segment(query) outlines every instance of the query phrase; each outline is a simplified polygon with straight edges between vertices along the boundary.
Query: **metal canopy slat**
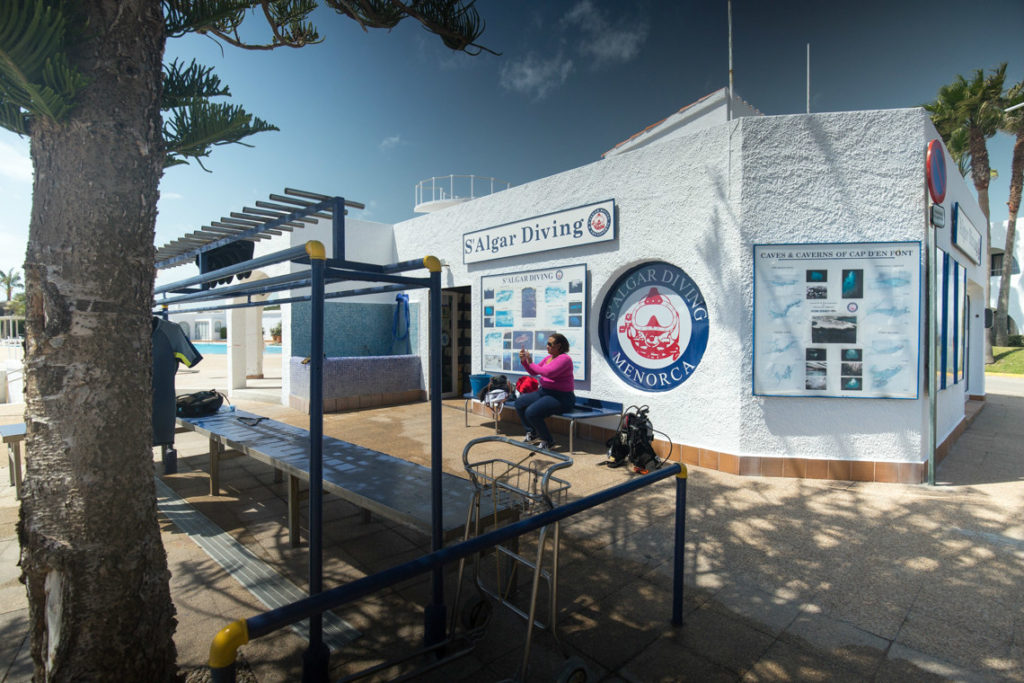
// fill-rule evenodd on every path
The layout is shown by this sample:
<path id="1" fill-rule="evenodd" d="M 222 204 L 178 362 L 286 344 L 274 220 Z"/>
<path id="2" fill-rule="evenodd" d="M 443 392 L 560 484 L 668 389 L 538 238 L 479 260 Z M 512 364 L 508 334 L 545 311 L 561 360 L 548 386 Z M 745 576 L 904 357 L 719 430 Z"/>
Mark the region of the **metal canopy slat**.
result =
<path id="1" fill-rule="evenodd" d="M 252 221 L 262 224 L 270 223 L 274 219 L 263 216 L 258 216 L 246 213 L 235 212 L 231 212 L 230 216 L 234 218 Z M 289 222 L 287 223 L 282 223 L 277 226 L 280 229 L 290 231 L 294 228 L 306 227 L 297 222 Z"/>
<path id="2" fill-rule="evenodd" d="M 285 188 L 285 194 L 315 200 L 318 202 L 332 198 L 330 196 L 292 188 Z M 347 200 L 344 202 L 345 206 L 360 209 L 365 209 L 365 204 L 358 202 Z M 274 199 L 273 194 L 270 198 Z"/>
<path id="3" fill-rule="evenodd" d="M 265 223 L 251 220 L 243 220 L 236 218 L 222 216 L 220 220 L 223 222 L 234 225 L 238 225 L 244 228 L 259 227 Z"/>
<path id="4" fill-rule="evenodd" d="M 237 228 L 221 227 L 204 226 L 204 230 L 210 233 L 214 236 L 215 239 L 225 235 L 236 235 L 244 231 Z M 247 238 L 253 240 L 261 239 L 258 236 Z"/>
<path id="5" fill-rule="evenodd" d="M 219 220 L 169 242 L 155 249 L 156 267 L 160 269 L 191 262 L 201 254 L 233 241 L 242 240 L 255 242 L 318 223 L 317 218 L 331 220 L 337 203 L 334 196 L 293 188 L 284 188 L 284 194 L 269 194 L 271 202 L 257 201 L 256 208 L 246 206 L 239 212 L 232 212 Z M 345 201 L 344 206 L 363 209 L 365 205 L 357 202 Z M 317 207 L 315 212 L 308 212 L 309 207 Z"/>
<path id="6" fill-rule="evenodd" d="M 252 214 L 266 216 L 275 219 L 284 218 L 287 214 L 286 212 L 274 211 L 250 207 L 244 207 L 243 210 L 246 214 Z M 295 221 L 311 224 L 315 224 L 319 222 L 312 218 L 304 217 L 295 218 Z"/>
<path id="7" fill-rule="evenodd" d="M 277 210 L 288 214 L 297 210 L 300 207 L 289 206 L 263 201 L 255 201 L 256 205 L 260 207 Z M 309 215 L 321 218 L 330 219 L 332 218 L 332 213 L 320 211 Z"/>
<path id="8" fill-rule="evenodd" d="M 211 224 L 217 227 L 236 227 L 241 228 L 244 230 L 247 226 L 232 225 L 232 224 L 224 222 L 216 221 L 212 221 Z M 255 234 L 262 235 L 279 235 L 283 234 L 279 231 L 273 230 L 262 230 Z M 257 227 L 255 226 L 248 226 L 249 227 Z"/>

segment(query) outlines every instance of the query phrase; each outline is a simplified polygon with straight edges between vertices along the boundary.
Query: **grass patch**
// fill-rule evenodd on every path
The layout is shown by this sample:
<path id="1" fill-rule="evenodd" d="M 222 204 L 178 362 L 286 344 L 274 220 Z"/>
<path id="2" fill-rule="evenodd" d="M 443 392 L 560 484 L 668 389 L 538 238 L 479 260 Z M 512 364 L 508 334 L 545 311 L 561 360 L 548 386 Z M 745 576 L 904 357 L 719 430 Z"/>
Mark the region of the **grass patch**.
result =
<path id="1" fill-rule="evenodd" d="M 1024 347 L 993 347 L 993 353 L 995 360 L 993 364 L 985 366 L 985 372 L 1009 374 L 1020 374 L 1024 375 Z"/>

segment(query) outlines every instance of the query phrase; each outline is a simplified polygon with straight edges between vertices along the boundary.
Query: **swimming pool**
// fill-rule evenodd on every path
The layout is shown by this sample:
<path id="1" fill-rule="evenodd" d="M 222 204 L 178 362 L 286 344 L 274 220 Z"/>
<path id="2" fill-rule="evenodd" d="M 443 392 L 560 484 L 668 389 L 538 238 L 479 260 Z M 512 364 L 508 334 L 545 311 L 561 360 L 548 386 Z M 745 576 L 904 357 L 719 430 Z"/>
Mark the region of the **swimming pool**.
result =
<path id="1" fill-rule="evenodd" d="M 192 342 L 196 349 L 203 355 L 226 355 L 227 346 L 226 343 L 210 342 Z M 264 354 L 281 354 L 281 346 L 278 344 L 267 344 L 264 348 Z"/>

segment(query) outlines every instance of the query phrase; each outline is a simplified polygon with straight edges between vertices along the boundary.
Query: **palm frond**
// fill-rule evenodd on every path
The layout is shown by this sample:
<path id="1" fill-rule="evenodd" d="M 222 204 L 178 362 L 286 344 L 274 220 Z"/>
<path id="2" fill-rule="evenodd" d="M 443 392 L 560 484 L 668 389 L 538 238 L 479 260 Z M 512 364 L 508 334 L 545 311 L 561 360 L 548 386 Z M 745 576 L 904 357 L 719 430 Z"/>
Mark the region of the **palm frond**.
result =
<path id="1" fill-rule="evenodd" d="M 1024 106 L 1009 112 L 1005 112 L 1001 126 L 1002 131 L 1018 137 L 1024 136 Z M 1005 105 L 1004 109 L 1024 103 L 1024 80 L 1009 88 L 1003 103 Z"/>
<path id="2" fill-rule="evenodd" d="M 0 98 L 9 111 L 3 115 L 2 125 L 25 123 L 24 116 L 44 116 L 56 121 L 63 120 L 72 109 L 76 94 L 86 83 L 86 79 L 75 69 L 70 66 L 65 52 L 68 26 L 60 0 L 6 0 L 0 4 Z M 23 116 L 12 115 L 9 108 L 18 108 Z"/>

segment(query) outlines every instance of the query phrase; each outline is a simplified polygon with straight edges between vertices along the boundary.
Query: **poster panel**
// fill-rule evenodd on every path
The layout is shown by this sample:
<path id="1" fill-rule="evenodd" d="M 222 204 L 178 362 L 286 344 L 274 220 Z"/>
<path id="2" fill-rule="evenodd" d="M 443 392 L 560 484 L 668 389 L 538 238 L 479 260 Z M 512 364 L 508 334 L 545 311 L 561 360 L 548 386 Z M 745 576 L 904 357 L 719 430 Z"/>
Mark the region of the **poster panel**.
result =
<path id="1" fill-rule="evenodd" d="M 522 347 L 532 352 L 536 361 L 546 356 L 546 343 L 550 333 L 559 332 L 567 337 L 574 366 L 574 378 L 578 381 L 588 379 L 586 334 L 589 303 L 585 265 L 564 265 L 540 270 L 520 271 L 484 276 L 480 280 L 481 301 L 482 371 L 490 373 L 524 373 L 517 354 Z"/>
<path id="2" fill-rule="evenodd" d="M 921 242 L 869 243 L 771 244 L 754 246 L 754 323 L 753 390 L 754 395 L 848 398 L 918 398 L 919 387 Z"/>

